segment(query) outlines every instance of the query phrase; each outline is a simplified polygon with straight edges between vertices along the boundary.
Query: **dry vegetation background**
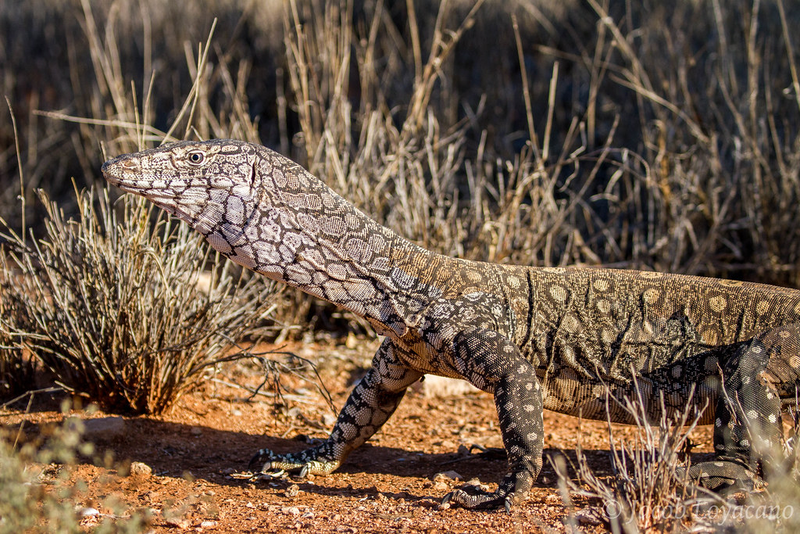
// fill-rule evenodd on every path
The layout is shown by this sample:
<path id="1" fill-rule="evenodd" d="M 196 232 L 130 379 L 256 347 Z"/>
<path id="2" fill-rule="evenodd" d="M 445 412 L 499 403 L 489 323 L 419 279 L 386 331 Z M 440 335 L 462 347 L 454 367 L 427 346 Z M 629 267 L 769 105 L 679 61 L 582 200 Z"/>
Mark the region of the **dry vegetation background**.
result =
<path id="1" fill-rule="evenodd" d="M 105 158 L 159 144 L 166 139 L 231 137 L 262 143 L 298 161 L 371 216 L 426 247 L 464 258 L 534 265 L 597 265 L 691 273 L 800 287 L 800 233 L 796 214 L 800 193 L 800 87 L 795 56 L 800 42 L 800 4 L 783 0 L 678 0 L 674 2 L 587 0 L 396 2 L 373 0 L 158 1 L 14 0 L 0 2 L 0 83 L 9 106 L 0 113 L 0 212 L 2 219 L 0 297 L 0 394 L 10 396 L 34 387 L 35 366 L 49 370 L 58 384 L 114 410 L 148 414 L 163 411 L 224 355 L 251 356 L 240 341 L 300 334 L 310 328 L 369 332 L 367 325 L 346 322 L 336 311 L 304 296 L 276 289 L 218 260 L 194 235 L 135 200 L 106 189 L 98 170 Z"/>
<path id="2" fill-rule="evenodd" d="M 782 0 L 645 2 L 587 0 L 511 2 L 252 1 L 167 2 L 121 0 L 112 2 L 32 0 L 0 3 L 2 90 L 9 104 L 0 123 L 0 214 L 5 222 L 0 359 L 6 369 L 28 349 L 72 389 L 110 395 L 120 375 L 129 393 L 119 406 L 160 412 L 176 395 L 158 391 L 159 400 L 143 400 L 142 384 L 154 381 L 136 369 L 141 354 L 190 355 L 202 344 L 203 357 L 177 373 L 174 386 L 213 361 L 212 353 L 232 349 L 232 324 L 275 326 L 282 337 L 314 328 L 369 332 L 368 325 L 346 322 L 336 311 L 298 293 L 279 295 L 218 265 L 208 293 L 199 271 L 216 263 L 195 236 L 161 219 L 148 226 L 140 223 L 160 216 L 103 185 L 99 169 L 105 158 L 157 144 L 166 139 L 232 137 L 263 143 L 300 162 L 370 215 L 426 247 L 465 258 L 534 265 L 588 264 L 699 274 L 799 286 L 800 231 L 794 217 L 800 191 L 800 89 L 794 52 L 800 7 Z M 101 360 L 114 353 L 105 370 L 84 361 L 87 353 Z M 25 380 L 15 379 L 6 387 L 25 388 Z M 197 254 L 184 266 L 186 249 Z M 181 291 L 172 286 L 184 271 Z M 241 315 L 229 317 L 225 309 L 240 309 Z M 137 318 L 154 314 L 146 326 Z"/>

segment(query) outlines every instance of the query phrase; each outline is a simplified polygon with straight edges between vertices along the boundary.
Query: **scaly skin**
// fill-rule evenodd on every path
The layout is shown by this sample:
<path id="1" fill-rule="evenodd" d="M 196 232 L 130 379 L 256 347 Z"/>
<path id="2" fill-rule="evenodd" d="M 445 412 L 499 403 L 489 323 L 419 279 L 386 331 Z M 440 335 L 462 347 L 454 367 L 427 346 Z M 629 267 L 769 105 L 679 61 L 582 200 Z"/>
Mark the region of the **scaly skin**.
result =
<path id="1" fill-rule="evenodd" d="M 754 434 L 775 445 L 781 436 L 781 404 L 795 399 L 800 370 L 799 336 L 800 292 L 771 286 L 680 275 L 601 269 L 506 266 L 454 259 L 422 249 L 368 218 L 299 165 L 263 147 L 231 140 L 183 142 L 112 159 L 102 166 L 106 179 L 126 191 L 141 195 L 196 228 L 216 250 L 243 266 L 341 306 L 368 320 L 385 338 L 366 377 L 354 388 L 328 440 L 318 447 L 284 456 L 261 449 L 252 461 L 265 472 L 283 469 L 323 475 L 338 469 L 349 453 L 369 439 L 393 413 L 408 387 L 426 373 L 462 378 L 494 396 L 509 468 L 495 493 L 455 490 L 444 500 L 470 508 L 508 507 L 526 497 L 542 466 L 543 409 L 630 424 L 630 416 L 612 399 L 635 398 L 634 377 L 648 413 L 656 422 L 661 414 L 660 397 L 669 416 L 685 409 L 689 399 L 703 413 L 701 423 L 714 423 L 715 461 L 694 465 L 689 473 L 709 488 L 722 490 L 750 483 L 759 460 L 772 460 L 754 451 Z"/>

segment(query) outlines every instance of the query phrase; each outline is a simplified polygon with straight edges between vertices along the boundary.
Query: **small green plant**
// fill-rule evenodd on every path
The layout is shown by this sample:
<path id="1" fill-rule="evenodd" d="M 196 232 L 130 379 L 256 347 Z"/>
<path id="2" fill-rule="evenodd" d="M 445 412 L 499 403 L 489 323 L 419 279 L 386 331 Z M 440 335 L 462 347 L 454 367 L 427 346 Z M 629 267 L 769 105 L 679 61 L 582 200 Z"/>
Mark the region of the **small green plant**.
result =
<path id="1" fill-rule="evenodd" d="M 74 479 L 71 472 L 79 457 L 91 456 L 95 450 L 92 444 L 82 441 L 83 425 L 79 419 L 67 416 L 61 424 L 44 429 L 40 440 L 26 444 L 17 450 L 15 446 L 15 433 L 8 431 L 0 432 L 0 486 L 3 490 L 3 497 L 0 501 L 0 534 L 16 534 L 22 532 L 33 534 L 54 532 L 65 533 L 85 532 L 81 524 L 80 503 L 87 486 L 84 482 Z M 126 513 L 118 502 L 106 500 L 98 507 L 104 510 L 111 510 L 113 514 L 105 514 L 92 532 L 97 534 L 143 532 L 147 524 L 147 514 L 142 512 Z"/>
<path id="2" fill-rule="evenodd" d="M 29 241 L 7 229 L 5 235 L 9 260 L 5 274 L 12 268 L 17 272 L 16 283 L 3 288 L 14 308 L 0 320 L 4 332 L 13 339 L 12 347 L 27 350 L 52 372 L 66 390 L 89 398 L 107 410 L 138 413 L 161 413 L 203 377 L 203 372 L 224 357 L 235 357 L 237 343 L 252 333 L 267 313 L 273 286 L 253 282 L 230 262 L 210 253 L 210 248 L 188 226 L 156 213 L 145 201 L 125 196 L 119 202 L 120 214 L 111 204 L 106 193 L 79 193 L 80 220 L 66 220 L 57 205 L 41 194 L 48 214 L 45 237 Z"/>

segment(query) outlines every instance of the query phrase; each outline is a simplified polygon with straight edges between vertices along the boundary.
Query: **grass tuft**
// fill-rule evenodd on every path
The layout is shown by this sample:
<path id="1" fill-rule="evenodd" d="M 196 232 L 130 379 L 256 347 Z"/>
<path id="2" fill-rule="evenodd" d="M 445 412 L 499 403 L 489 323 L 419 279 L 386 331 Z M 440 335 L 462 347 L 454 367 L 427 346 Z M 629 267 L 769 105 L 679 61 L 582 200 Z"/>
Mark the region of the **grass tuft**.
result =
<path id="1" fill-rule="evenodd" d="M 657 426 L 650 422 L 643 399 L 626 399 L 620 407 L 628 414 L 635 427 L 633 438 L 629 441 L 616 438 L 613 426 L 609 423 L 609 454 L 613 476 L 609 479 L 597 476 L 588 465 L 587 459 L 579 445 L 577 449 L 577 483 L 569 478 L 562 462 L 554 462 L 560 482 L 573 494 L 598 502 L 600 506 L 591 506 L 580 512 L 589 520 L 600 522 L 614 532 L 672 532 L 708 526 L 697 512 L 699 499 L 698 488 L 693 485 L 686 468 L 687 451 L 690 447 L 689 433 L 696 427 L 700 414 L 694 412 L 691 402 L 687 402 L 687 408 L 673 420 L 667 420 L 662 398 L 661 418 Z M 562 497 L 568 498 L 562 490 Z M 610 398 L 609 402 L 618 402 Z"/>
<path id="2" fill-rule="evenodd" d="M 125 196 L 118 213 L 111 204 L 106 193 L 79 193 L 80 219 L 68 221 L 55 203 L 42 193 L 41 199 L 48 214 L 43 237 L 28 241 L 7 229 L 5 235 L 9 266 L 19 273 L 14 284 L 6 284 L 3 289 L 9 303 L 19 311 L 0 318 L 3 331 L 12 338 L 12 350 L 30 351 L 67 391 L 88 397 L 106 410 L 139 413 L 162 413 L 222 358 L 237 349 L 237 343 L 251 333 L 268 311 L 271 287 L 243 275 L 232 263 L 215 256 L 190 228 L 158 214 L 154 224 L 147 224 L 155 209 L 144 201 Z"/>

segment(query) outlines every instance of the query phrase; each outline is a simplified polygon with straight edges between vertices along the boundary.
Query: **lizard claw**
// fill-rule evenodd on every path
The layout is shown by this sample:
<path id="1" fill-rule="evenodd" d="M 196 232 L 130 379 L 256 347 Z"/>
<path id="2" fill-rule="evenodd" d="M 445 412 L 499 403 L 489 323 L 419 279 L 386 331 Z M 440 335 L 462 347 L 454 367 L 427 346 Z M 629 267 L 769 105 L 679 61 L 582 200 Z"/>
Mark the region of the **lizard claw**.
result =
<path id="1" fill-rule="evenodd" d="M 447 509 L 452 503 L 468 509 L 497 509 L 502 506 L 509 514 L 512 506 L 519 501 L 513 492 L 509 493 L 499 490 L 493 493 L 483 491 L 475 486 L 464 486 L 466 487 L 457 489 L 445 495 L 440 506 Z"/>
<path id="2" fill-rule="evenodd" d="M 314 448 L 299 453 L 289 454 L 276 454 L 268 449 L 260 449 L 249 462 L 249 469 L 263 474 L 274 475 L 284 472 L 288 472 L 300 478 L 305 478 L 309 475 L 323 475 L 328 474 L 340 466 L 340 461 L 331 459 L 321 452 L 319 448 Z"/>
<path id="3" fill-rule="evenodd" d="M 272 460 L 278 459 L 277 455 L 268 449 L 261 449 L 250 459 L 248 466 L 249 471 L 267 473 L 272 470 Z"/>

